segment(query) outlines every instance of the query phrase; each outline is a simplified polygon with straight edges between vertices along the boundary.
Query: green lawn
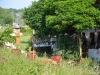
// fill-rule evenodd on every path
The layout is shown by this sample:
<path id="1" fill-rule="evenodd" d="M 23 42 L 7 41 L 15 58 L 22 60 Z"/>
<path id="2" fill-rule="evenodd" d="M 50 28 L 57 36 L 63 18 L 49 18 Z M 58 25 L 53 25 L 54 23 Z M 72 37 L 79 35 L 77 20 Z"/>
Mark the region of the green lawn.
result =
<path id="1" fill-rule="evenodd" d="M 29 42 L 30 39 L 31 41 L 31 35 L 27 35 L 25 36 L 21 36 L 20 39 L 20 48 L 23 50 L 27 50 L 25 49 L 29 47 L 28 41 Z"/>

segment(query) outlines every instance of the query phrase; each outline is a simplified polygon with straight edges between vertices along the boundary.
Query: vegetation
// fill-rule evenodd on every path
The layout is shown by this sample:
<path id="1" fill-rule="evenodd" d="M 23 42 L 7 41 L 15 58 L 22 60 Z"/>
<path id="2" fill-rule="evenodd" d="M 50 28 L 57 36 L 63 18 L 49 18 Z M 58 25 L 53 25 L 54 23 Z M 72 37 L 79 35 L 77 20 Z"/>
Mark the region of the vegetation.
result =
<path id="1" fill-rule="evenodd" d="M 22 11 L 23 13 L 24 9 L 17 9 L 9 8 L 8 10 L 12 13 L 13 21 L 14 22 L 18 23 L 20 26 L 23 26 L 24 24 L 22 16 Z"/>
<path id="2" fill-rule="evenodd" d="M 75 31 L 80 31 L 86 29 L 90 29 L 95 27 L 98 26 L 98 22 L 100 21 L 100 10 L 99 10 L 93 6 L 94 2 L 93 0 L 84 0 L 86 1 L 75 0 L 69 1 L 71 0 L 56 0 L 58 1 L 53 0 L 49 1 L 50 0 L 40 0 L 37 2 L 33 2 L 33 3 L 30 7 L 25 9 L 23 17 L 24 17 L 25 21 L 25 23 L 31 27 L 32 28 L 36 30 L 40 33 L 43 32 L 43 33 L 47 33 L 46 29 L 47 29 L 49 34 L 52 32 L 53 34 L 52 30 L 55 30 L 55 32 L 60 32 L 65 30 L 69 30 L 69 28 L 75 28 Z M 51 32 L 49 32 L 49 29 L 51 29 Z M 40 29 L 41 27 L 41 31 Z"/>
<path id="3" fill-rule="evenodd" d="M 20 28 L 20 32 L 24 34 L 25 35 L 32 35 L 33 31 L 30 27 L 26 26 L 27 27 L 24 26 Z"/>
<path id="4" fill-rule="evenodd" d="M 22 11 L 23 13 L 24 9 L 17 9 L 19 10 L 11 8 L 7 9 L 0 7 L 0 25 L 6 25 L 7 24 L 12 25 L 13 22 L 17 22 L 17 20 L 20 25 L 24 25 L 22 15 Z"/>
<path id="5" fill-rule="evenodd" d="M 69 59 L 76 60 L 77 57 L 78 59 L 79 53 L 79 46 L 77 41 L 71 37 L 69 36 L 71 35 L 59 35 L 57 39 L 57 46 L 59 50 L 56 51 L 59 52 L 59 51 L 63 53 L 61 54 L 64 59 Z M 62 41 L 62 39 L 63 39 L 63 40 Z"/>
<path id="6" fill-rule="evenodd" d="M 31 41 L 31 35 L 23 35 L 25 36 L 21 36 L 20 39 L 21 40 L 20 43 L 20 49 L 24 50 L 24 51 L 28 52 L 28 48 L 32 45 L 29 43 L 31 43 L 30 39 Z"/>
<path id="7" fill-rule="evenodd" d="M 11 12 L 13 11 L 15 13 L 23 12 L 25 10 L 23 9 L 16 9 L 11 8 L 7 9 Z"/>
<path id="8" fill-rule="evenodd" d="M 0 62 L 0 68 L 1 66 L 0 70 L 0 74 L 4 75 L 8 74 L 6 75 L 17 75 L 15 74 L 20 75 L 45 75 L 43 74 L 50 75 L 97 75 L 95 72 L 91 71 L 93 66 L 93 64 L 91 60 L 92 59 L 86 59 L 88 58 L 83 59 L 81 63 L 77 66 L 75 66 L 67 65 L 67 61 L 63 60 L 62 60 L 60 68 L 59 66 L 53 66 L 49 64 L 41 65 L 41 59 L 45 58 L 43 57 L 39 57 L 37 56 L 35 60 L 28 59 L 24 54 L 22 54 L 18 56 L 16 56 L 13 52 L 12 54 L 11 49 L 3 48 L 3 46 L 0 50 L 0 57 L 1 58 L 2 57 L 6 59 L 6 62 L 3 64 L 1 60 L 0 58 Z"/>
<path id="9" fill-rule="evenodd" d="M 32 29 L 35 29 L 38 35 L 42 37 L 49 35 L 57 35 L 57 42 L 60 50 L 58 50 L 53 54 L 60 55 L 62 59 L 61 66 L 54 66 L 50 64 L 41 65 L 41 59 L 43 59 L 46 57 L 40 57 L 37 55 L 35 60 L 28 59 L 25 55 L 26 54 L 20 54 L 16 56 L 13 52 L 12 54 L 12 49 L 8 48 L 7 48 L 4 46 L 0 46 L 1 50 L 0 48 L 0 74 L 4 75 L 8 74 L 6 75 L 97 75 L 97 73 L 95 73 L 93 60 L 88 58 L 83 58 L 80 63 L 76 66 L 71 65 L 67 65 L 68 59 L 76 61 L 79 55 L 79 44 L 76 44 L 76 41 L 73 41 L 73 39 L 69 37 L 69 34 L 71 34 L 74 32 L 79 32 L 84 29 L 88 29 L 96 27 L 99 27 L 100 19 L 100 11 L 99 6 L 95 6 L 94 4 L 95 4 L 93 0 L 83 0 L 85 1 L 79 0 L 40 0 L 37 2 L 33 2 L 31 6 L 25 9 L 23 16 L 24 19 L 25 17 L 25 23 L 30 26 L 31 28 L 30 28 L 26 29 L 22 27 L 21 30 L 22 33 L 27 35 L 21 36 L 21 42 L 20 47 L 22 50 L 24 49 L 28 51 L 28 46 L 29 48 L 28 42 L 30 44 L 31 42 L 31 36 L 32 32 L 31 27 Z M 10 36 L 10 35 L 12 32 L 12 27 L 11 27 L 7 26 L 9 27 L 4 27 L 0 32 L 0 41 L 7 42 L 14 42 L 15 37 Z M 6 17 L 7 21 L 3 18 L 4 19 L 0 19 L 0 23 L 6 22 L 8 24 L 12 23 Z M 63 34 L 68 31 L 68 35 Z M 3 13 L 0 17 L 4 16 Z M 62 35 L 58 35 L 61 33 L 62 33 Z M 69 32 L 72 31 L 72 33 Z M 98 73 L 99 75 L 100 73 L 100 72 Z M 1 10 L 2 10 L 2 8 L 0 9 Z M 28 43 L 26 44 L 27 41 Z M 11 17 L 10 15 L 9 17 Z M 4 9 L 3 10 L 4 12 Z M 2 13 L 1 11 L 0 12 Z M 8 21 L 10 22 L 7 22 Z"/>
<path id="10" fill-rule="evenodd" d="M 8 10 L 0 7 L 0 24 L 3 25 L 8 24 L 12 24 L 13 19 L 12 16 L 11 12 Z"/>
<path id="11" fill-rule="evenodd" d="M 97 74 L 93 69 L 93 65 L 94 67 L 92 59 L 87 58 L 83 58 L 79 65 L 75 66 L 71 65 L 67 65 L 68 60 L 62 59 L 61 66 L 54 66 L 50 64 L 46 64 L 42 65 L 41 62 L 42 58 L 43 59 L 48 57 L 40 57 L 37 55 L 35 60 L 32 60 L 26 57 L 26 54 L 21 54 L 17 55 L 14 53 L 12 53 L 12 49 L 8 48 L 7 48 L 4 46 L 0 46 L 1 49 L 0 50 L 0 74 L 4 75 L 8 74 L 6 75 L 17 75 L 15 74 L 20 75 L 45 75 L 43 74 L 50 75 L 85 75 L 83 74 L 88 75 L 97 75 Z M 30 42 L 27 40 L 29 40 L 31 35 L 27 35 L 29 36 L 21 36 L 21 41 L 28 42 Z M 29 47 L 29 45 L 24 43 L 25 44 L 21 43 L 20 45 L 22 50 L 28 47 Z M 63 56 L 60 57 L 63 58 Z M 8 30 L 7 28 L 6 30 Z M 30 32 L 29 34 L 31 34 Z"/>
<path id="12" fill-rule="evenodd" d="M 70 32 L 75 33 L 73 32 L 78 32 L 78 36 L 77 35 L 79 41 L 80 55 L 82 55 L 81 40 L 80 34 L 79 32 L 81 32 L 83 30 L 88 30 L 92 28 L 99 27 L 100 27 L 100 10 L 94 6 L 95 2 L 92 0 L 80 0 L 82 1 L 78 0 L 50 0 L 51 1 L 47 0 L 40 0 L 37 2 L 33 2 L 31 6 L 27 8 L 25 8 L 25 10 L 23 14 L 23 18 L 25 19 L 25 23 L 28 25 L 32 28 L 36 30 L 37 34 L 41 35 L 39 36 L 55 35 L 59 35 L 61 33 L 65 33 Z"/>
<path id="13" fill-rule="evenodd" d="M 4 26 L 3 26 L 1 31 L 0 29 L 0 41 L 5 42 L 13 42 L 14 44 L 15 40 L 15 37 L 10 35 L 13 33 L 13 28 L 10 26 Z"/>
<path id="14" fill-rule="evenodd" d="M 46 15 L 44 11 L 45 11 L 43 7 L 43 3 L 41 1 L 39 2 L 33 2 L 32 6 L 28 8 L 25 8 L 24 12 L 23 17 L 25 21 L 24 22 L 37 32 L 37 34 L 41 36 L 41 37 L 45 36 L 51 33 L 52 34 L 53 32 L 53 34 L 57 31 L 55 31 L 52 29 L 47 27 L 45 23 L 46 23 L 45 19 L 46 21 L 45 17 Z M 41 35 L 41 34 L 42 34 L 43 35 Z"/>

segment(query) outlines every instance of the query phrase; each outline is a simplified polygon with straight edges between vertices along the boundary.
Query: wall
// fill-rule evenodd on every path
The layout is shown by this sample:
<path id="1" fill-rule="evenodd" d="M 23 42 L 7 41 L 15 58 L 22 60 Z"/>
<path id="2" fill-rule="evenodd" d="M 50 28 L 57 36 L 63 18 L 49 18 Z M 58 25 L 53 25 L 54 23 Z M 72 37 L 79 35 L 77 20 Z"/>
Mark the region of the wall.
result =
<path id="1" fill-rule="evenodd" d="M 82 32 L 83 34 L 84 32 L 87 39 L 88 43 L 89 46 L 90 38 L 90 33 L 93 32 L 94 34 L 94 39 L 95 43 L 97 40 L 98 32 L 100 29 L 100 28 L 94 28 L 96 29 L 84 30 Z"/>

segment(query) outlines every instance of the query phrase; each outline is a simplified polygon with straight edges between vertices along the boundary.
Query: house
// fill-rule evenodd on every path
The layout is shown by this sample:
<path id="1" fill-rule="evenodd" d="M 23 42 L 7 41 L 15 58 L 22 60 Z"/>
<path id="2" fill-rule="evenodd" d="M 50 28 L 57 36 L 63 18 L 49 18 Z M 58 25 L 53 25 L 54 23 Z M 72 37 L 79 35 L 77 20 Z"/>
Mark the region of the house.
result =
<path id="1" fill-rule="evenodd" d="M 94 48 L 97 41 L 98 35 L 99 30 L 100 32 L 100 28 L 96 28 L 88 30 L 83 30 L 82 32 L 83 36 L 84 34 L 87 40 L 87 46 Z"/>

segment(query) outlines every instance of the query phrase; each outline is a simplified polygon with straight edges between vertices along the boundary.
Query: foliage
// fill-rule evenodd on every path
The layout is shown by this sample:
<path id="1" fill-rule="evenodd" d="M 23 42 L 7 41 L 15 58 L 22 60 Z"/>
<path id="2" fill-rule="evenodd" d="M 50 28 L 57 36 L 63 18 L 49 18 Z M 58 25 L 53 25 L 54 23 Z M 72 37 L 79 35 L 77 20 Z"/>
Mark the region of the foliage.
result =
<path id="1" fill-rule="evenodd" d="M 78 0 L 74 0 L 70 1 L 71 0 L 67 0 L 65 1 L 58 1 L 53 3 L 55 6 L 55 15 L 47 15 L 46 20 L 46 25 L 52 28 L 54 28 L 59 31 L 65 30 L 71 27 L 75 28 L 77 30 L 75 31 L 80 31 L 86 29 L 88 29 L 96 27 L 97 23 L 95 22 L 100 20 L 99 18 L 100 16 L 100 11 L 93 6 L 94 1 L 92 0 L 87 0 L 83 1 L 83 0 L 82 1 Z"/>
<path id="2" fill-rule="evenodd" d="M 25 10 L 23 14 L 23 18 L 25 19 L 25 23 L 31 27 L 31 28 L 35 29 L 37 33 L 41 35 L 41 37 L 49 35 L 58 35 L 59 33 L 70 32 L 74 31 L 75 32 L 81 32 L 83 30 L 88 30 L 92 28 L 99 27 L 100 27 L 100 12 L 99 7 L 95 7 L 94 4 L 96 3 L 92 0 L 40 0 L 37 2 L 33 2 L 31 6 L 27 8 L 25 8 Z M 63 42 L 61 47 L 66 48 L 68 49 L 66 50 L 72 50 L 70 51 L 74 50 L 73 51 L 79 50 L 77 49 L 75 50 L 75 45 L 73 46 L 72 44 L 70 48 L 65 47 L 67 43 L 67 41 L 65 42 Z M 80 52 L 80 54 L 82 54 L 81 47 L 81 39 L 79 42 Z M 80 35 L 79 38 L 80 40 Z M 63 40 L 63 37 L 62 38 Z"/>
<path id="3" fill-rule="evenodd" d="M 22 50 L 29 51 L 29 46 L 30 48 L 32 44 L 31 41 L 31 34 L 27 34 L 29 35 L 24 35 L 20 37 L 20 43 L 21 41 L 20 46 L 20 47 Z"/>
<path id="4" fill-rule="evenodd" d="M 45 17 L 46 17 L 46 12 L 44 12 L 45 10 L 43 6 L 44 6 L 44 3 L 40 1 L 39 2 L 33 2 L 32 5 L 29 8 L 25 8 L 25 10 L 23 14 L 24 22 L 37 32 L 37 34 L 39 34 L 40 36 L 45 36 L 50 34 L 55 34 L 56 33 L 56 31 L 54 31 L 53 29 L 47 27 L 45 21 L 46 20 Z M 41 35 L 42 34 L 42 35 Z"/>
<path id="5" fill-rule="evenodd" d="M 56 34 L 62 31 L 66 30 L 70 30 L 70 28 L 74 28 L 76 31 L 80 31 L 84 29 L 89 29 L 93 28 L 97 26 L 99 26 L 98 23 L 100 20 L 100 10 L 99 10 L 93 6 L 94 2 L 93 0 L 83 0 L 85 1 L 81 0 L 82 1 L 78 0 L 56 0 L 58 1 L 52 0 L 40 0 L 37 2 L 33 2 L 31 6 L 28 8 L 26 8 L 23 16 L 25 20 L 26 24 L 27 24 L 32 28 L 34 28 L 38 32 L 43 34 L 45 33 L 52 34 L 50 33 L 55 34 Z"/>
<path id="6" fill-rule="evenodd" d="M 33 30 L 29 27 L 22 27 L 21 26 L 20 31 L 22 34 L 21 38 L 20 36 L 21 44 L 20 43 L 21 47 L 20 45 L 21 49 L 28 51 L 30 46 L 32 46 L 32 41 L 31 43 L 32 35 Z"/>
<path id="7" fill-rule="evenodd" d="M 12 13 L 13 21 L 14 22 L 19 22 L 17 23 L 21 26 L 25 25 L 24 24 L 22 16 L 22 11 L 23 13 L 24 9 L 18 9 L 8 8 L 10 9 L 6 9 L 8 10 Z"/>
<path id="8" fill-rule="evenodd" d="M 0 24 L 12 24 L 13 18 L 12 20 L 12 15 L 10 11 L 6 9 L 0 7 Z"/>
<path id="9" fill-rule="evenodd" d="M 13 33 L 13 30 L 11 26 L 2 27 L 5 29 L 3 30 L 5 31 L 1 32 L 0 36 L 0 40 L 3 42 L 14 42 L 15 40 L 15 38 L 16 37 L 9 35 Z"/>
<path id="10" fill-rule="evenodd" d="M 83 68 L 87 68 L 87 65 L 89 69 L 94 66 L 93 60 L 89 58 L 85 58 L 83 59 L 82 59 L 79 66 L 83 66 Z"/>
<path id="11" fill-rule="evenodd" d="M 71 35 L 67 34 L 68 35 L 61 34 L 63 35 L 59 35 L 57 39 L 57 45 L 60 51 L 62 51 L 62 57 L 65 59 L 67 59 L 78 60 L 76 59 L 79 55 L 79 46 L 76 39 L 75 39 L 69 36 Z"/>
<path id="12" fill-rule="evenodd" d="M 29 27 L 21 27 L 20 30 L 20 32 L 26 35 L 28 35 L 29 33 L 29 35 L 33 33 L 33 30 Z"/>
<path id="13" fill-rule="evenodd" d="M 94 2 L 93 6 L 100 10 L 100 0 L 95 0 L 95 4 Z"/>
<path id="14" fill-rule="evenodd" d="M 16 9 L 11 8 L 7 9 L 11 12 L 13 11 L 14 13 L 23 12 L 25 10 L 23 9 Z"/>
<path id="15" fill-rule="evenodd" d="M 21 33 L 26 32 L 26 29 L 23 27 L 21 27 L 20 32 L 23 32 Z"/>
<path id="16" fill-rule="evenodd" d="M 86 67 L 86 64 L 80 64 L 78 66 L 74 66 L 74 67 L 70 65 L 68 66 L 66 66 L 67 62 L 67 61 L 62 60 L 61 65 L 60 67 L 56 66 L 51 66 L 53 65 L 47 64 L 41 65 L 41 60 L 45 58 L 41 57 L 38 57 L 37 55 L 36 60 L 32 60 L 27 58 L 24 54 L 22 54 L 18 56 L 17 56 L 13 53 L 12 53 L 10 49 L 1 48 L 0 50 L 1 54 L 0 57 L 2 57 L 6 59 L 6 63 L 5 61 L 4 65 L 0 59 L 0 68 L 1 66 L 0 70 L 0 74 L 4 75 L 8 74 L 6 75 L 98 75 L 90 71 L 91 70 L 88 65 Z M 90 64 L 88 63 L 87 63 L 88 59 L 87 60 L 86 63 L 84 60 L 84 63 L 85 63 Z M 89 61 L 91 62 L 90 59 Z"/>

